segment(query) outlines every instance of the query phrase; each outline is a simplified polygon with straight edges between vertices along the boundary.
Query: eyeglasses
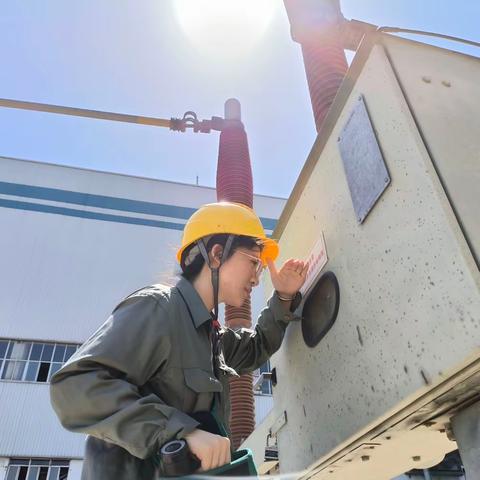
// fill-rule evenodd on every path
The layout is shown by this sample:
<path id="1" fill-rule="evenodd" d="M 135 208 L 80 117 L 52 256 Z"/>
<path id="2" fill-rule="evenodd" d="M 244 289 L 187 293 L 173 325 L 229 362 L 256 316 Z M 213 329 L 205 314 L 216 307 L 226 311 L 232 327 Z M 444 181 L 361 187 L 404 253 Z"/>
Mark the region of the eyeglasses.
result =
<path id="1" fill-rule="evenodd" d="M 258 280 L 260 276 L 264 269 L 265 268 L 261 259 L 255 256 L 246 253 L 239 250 L 237 250 L 237 252 L 254 260 L 256 264 L 255 269 L 255 275 Z"/>

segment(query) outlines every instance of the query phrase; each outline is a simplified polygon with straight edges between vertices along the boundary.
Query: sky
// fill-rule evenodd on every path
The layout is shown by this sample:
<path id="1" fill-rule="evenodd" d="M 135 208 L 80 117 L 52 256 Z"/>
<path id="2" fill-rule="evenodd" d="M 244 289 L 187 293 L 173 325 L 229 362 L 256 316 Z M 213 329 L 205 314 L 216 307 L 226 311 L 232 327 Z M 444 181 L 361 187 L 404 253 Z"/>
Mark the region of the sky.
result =
<path id="1" fill-rule="evenodd" d="M 224 101 L 234 96 L 242 103 L 242 118 L 248 135 L 255 193 L 288 198 L 315 139 L 316 134 L 300 48 L 290 37 L 288 21 L 282 0 L 4 0 L 0 4 L 0 97 L 5 98 L 163 118 L 180 117 L 188 110 L 194 110 L 201 120 L 223 115 Z M 187 183 L 197 183 L 214 188 L 219 134 L 179 133 L 160 128 L 0 108 L 0 156 L 19 158 Z M 473 0 L 342 0 L 341 5 L 344 17 L 376 24 L 433 31 L 480 41 L 480 2 Z M 480 49 L 422 37 L 417 39 L 478 56 Z"/>

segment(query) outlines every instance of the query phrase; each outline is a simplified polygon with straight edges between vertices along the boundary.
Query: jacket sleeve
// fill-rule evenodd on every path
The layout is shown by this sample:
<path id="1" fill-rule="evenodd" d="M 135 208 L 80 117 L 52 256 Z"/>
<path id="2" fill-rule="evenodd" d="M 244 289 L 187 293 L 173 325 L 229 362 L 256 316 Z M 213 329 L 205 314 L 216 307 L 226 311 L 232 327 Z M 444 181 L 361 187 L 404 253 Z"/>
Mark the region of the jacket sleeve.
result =
<path id="1" fill-rule="evenodd" d="M 50 392 L 52 405 L 63 426 L 70 431 L 85 433 L 118 445 L 136 457 L 145 458 L 155 453 L 161 445 L 174 438 L 182 438 L 199 424 L 194 419 L 174 408 L 167 405 L 155 394 L 141 395 L 139 389 L 166 362 L 171 348 L 168 332 L 168 324 L 165 320 L 166 311 L 154 296 L 133 296 L 123 302 L 100 328 L 51 379 Z"/>
<path id="2" fill-rule="evenodd" d="M 250 372 L 258 368 L 262 365 L 279 349 L 289 322 L 295 319 L 300 319 L 291 311 L 287 311 L 275 293 L 274 293 L 269 300 L 266 307 L 261 312 L 254 330 L 242 328 L 237 330 L 227 329 L 223 334 L 221 340 L 226 364 L 237 371 L 239 375 Z"/>

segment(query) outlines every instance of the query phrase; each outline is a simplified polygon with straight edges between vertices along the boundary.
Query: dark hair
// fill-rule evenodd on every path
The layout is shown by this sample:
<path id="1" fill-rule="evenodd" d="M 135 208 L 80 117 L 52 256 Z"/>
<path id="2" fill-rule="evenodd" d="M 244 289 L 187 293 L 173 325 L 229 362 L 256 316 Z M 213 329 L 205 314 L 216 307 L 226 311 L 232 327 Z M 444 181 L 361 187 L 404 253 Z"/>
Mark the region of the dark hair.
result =
<path id="1" fill-rule="evenodd" d="M 199 275 L 205 263 L 203 256 L 199 252 L 195 257 L 191 263 L 187 266 L 185 264 L 185 259 L 195 244 L 193 244 L 185 249 L 182 254 L 181 265 L 182 271 L 181 275 L 191 282 Z M 235 235 L 229 252 L 227 256 L 223 261 L 227 260 L 234 254 L 236 249 L 240 247 L 252 249 L 256 247 L 262 250 L 263 246 L 261 240 L 253 237 L 240 235 Z M 220 244 L 224 247 L 229 234 L 218 234 L 211 237 L 207 243 L 207 252 L 210 252 L 211 248 L 216 244 Z"/>

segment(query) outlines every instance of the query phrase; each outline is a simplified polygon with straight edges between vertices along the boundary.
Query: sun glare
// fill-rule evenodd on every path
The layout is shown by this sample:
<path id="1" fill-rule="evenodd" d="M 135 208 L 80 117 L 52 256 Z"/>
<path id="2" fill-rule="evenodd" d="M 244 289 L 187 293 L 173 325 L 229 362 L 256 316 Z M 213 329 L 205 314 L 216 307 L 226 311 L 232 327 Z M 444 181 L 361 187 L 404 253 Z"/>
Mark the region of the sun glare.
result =
<path id="1" fill-rule="evenodd" d="M 200 54 L 216 57 L 220 60 L 237 57 L 247 53 L 260 41 L 270 24 L 277 8 L 284 4 L 279 0 L 172 0 L 178 22 L 183 31 L 190 41 L 198 50 Z"/>

